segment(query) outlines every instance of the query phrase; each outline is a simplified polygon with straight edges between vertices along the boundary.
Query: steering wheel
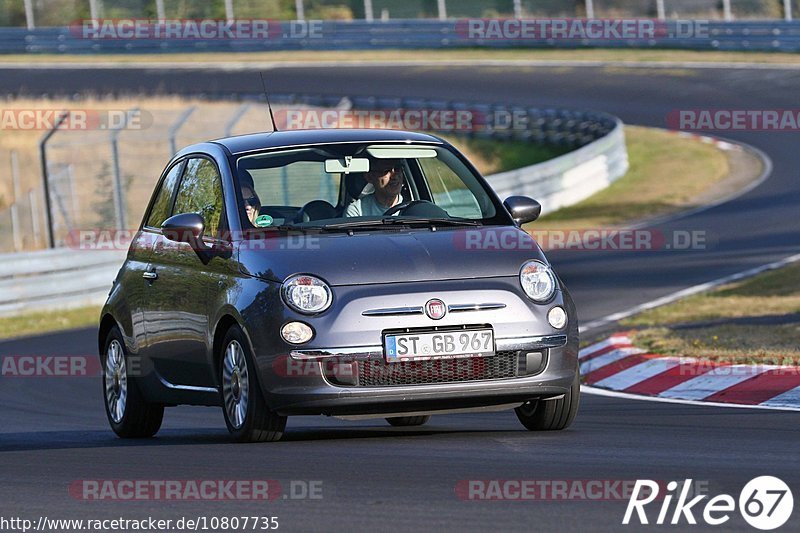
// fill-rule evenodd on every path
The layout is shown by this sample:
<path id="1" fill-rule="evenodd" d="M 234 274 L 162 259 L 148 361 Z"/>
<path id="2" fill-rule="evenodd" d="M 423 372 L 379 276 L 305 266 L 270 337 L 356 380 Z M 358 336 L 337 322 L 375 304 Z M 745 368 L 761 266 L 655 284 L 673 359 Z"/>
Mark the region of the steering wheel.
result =
<path id="1" fill-rule="evenodd" d="M 410 201 L 404 202 L 390 208 L 384 212 L 383 216 L 391 216 L 409 207 L 414 205 L 427 204 L 436 205 L 432 202 L 425 200 L 414 200 Z"/>

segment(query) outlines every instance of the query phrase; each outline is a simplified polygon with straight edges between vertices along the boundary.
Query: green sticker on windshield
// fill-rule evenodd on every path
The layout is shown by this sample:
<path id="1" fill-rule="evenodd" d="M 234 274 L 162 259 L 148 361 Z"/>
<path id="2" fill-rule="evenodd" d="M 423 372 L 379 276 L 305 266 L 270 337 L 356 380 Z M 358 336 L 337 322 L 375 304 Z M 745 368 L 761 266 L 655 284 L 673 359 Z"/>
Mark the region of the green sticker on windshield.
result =
<path id="1" fill-rule="evenodd" d="M 272 225 L 274 221 L 273 217 L 269 215 L 261 215 L 256 218 L 255 223 L 255 227 L 268 227 Z"/>

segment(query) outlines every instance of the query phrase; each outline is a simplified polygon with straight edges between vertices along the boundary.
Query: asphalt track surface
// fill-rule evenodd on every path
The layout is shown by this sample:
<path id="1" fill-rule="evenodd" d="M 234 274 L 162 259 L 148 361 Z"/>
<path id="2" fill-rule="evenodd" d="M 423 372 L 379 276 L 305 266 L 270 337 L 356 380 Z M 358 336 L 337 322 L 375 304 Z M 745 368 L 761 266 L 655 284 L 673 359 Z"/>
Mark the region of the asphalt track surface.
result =
<path id="1" fill-rule="evenodd" d="M 96 518 L 100 517 L 278 515 L 286 531 L 359 529 L 396 530 L 620 530 L 626 501 L 487 502 L 461 500 L 454 491 L 459 481 L 481 479 L 585 480 L 702 480 L 713 494 L 737 494 L 748 480 L 759 475 L 778 475 L 800 496 L 800 468 L 796 462 L 800 428 L 798 413 L 666 404 L 583 395 L 580 414 L 570 430 L 554 434 L 525 433 L 511 412 L 434 417 L 426 427 L 412 430 L 392 428 L 381 421 L 347 422 L 319 417 L 291 419 L 283 443 L 229 446 L 219 409 L 183 408 L 168 409 L 160 436 L 150 441 L 121 442 L 107 429 L 98 378 L 1 379 L 0 384 L 0 504 L 3 516 Z M 668 112 L 678 109 L 788 109 L 796 106 L 800 72 L 788 70 L 487 67 L 336 67 L 330 68 L 283 68 L 270 71 L 271 91 L 443 98 L 608 111 L 633 124 L 665 127 Z M 797 185 L 800 162 L 797 133 L 731 132 L 727 136 L 762 149 L 775 164 L 771 177 L 755 189 L 723 205 L 657 226 L 662 232 L 706 230 L 713 245 L 704 251 L 597 252 L 573 251 L 549 256 L 575 296 L 582 322 L 595 320 L 681 289 L 792 255 L 800 249 L 800 189 Z M 255 72 L 140 70 L 65 71 L 0 69 L 0 93 L 24 95 L 68 95 L 85 92 L 201 94 L 211 98 L 253 95 L 260 83 Z M 70 496 L 66 487 L 77 479 L 276 479 L 287 493 L 290 480 L 322 480 L 322 500 L 279 499 L 273 502 L 82 502 Z M 95 353 L 94 330 L 85 330 L 0 343 L 0 355 Z M 735 512 L 724 529 L 751 530 Z M 799 530 L 797 510 L 785 529 Z"/>

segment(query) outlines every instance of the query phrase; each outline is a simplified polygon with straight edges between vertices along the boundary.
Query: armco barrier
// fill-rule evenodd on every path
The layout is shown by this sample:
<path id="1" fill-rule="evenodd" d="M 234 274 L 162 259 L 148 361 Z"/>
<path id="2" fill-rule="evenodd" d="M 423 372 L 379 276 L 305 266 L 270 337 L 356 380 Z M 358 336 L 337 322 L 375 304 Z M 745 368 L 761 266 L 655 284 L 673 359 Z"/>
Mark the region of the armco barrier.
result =
<path id="1" fill-rule="evenodd" d="M 653 34 L 617 37 L 613 34 L 597 38 L 549 38 L 514 39 L 500 38 L 480 39 L 468 33 L 466 20 L 397 20 L 369 22 L 359 21 L 278 22 L 268 39 L 153 39 L 84 38 L 79 27 L 27 29 L 21 28 L 0 28 L 0 54 L 23 53 L 153 53 L 232 52 L 303 50 L 444 49 L 465 48 L 654 48 L 675 49 L 797 52 L 800 48 L 800 22 L 774 21 L 653 21 L 658 30 Z"/>
<path id="2" fill-rule="evenodd" d="M 628 160 L 622 121 L 617 121 L 616 127 L 606 136 L 567 154 L 539 164 L 486 177 L 501 199 L 514 194 L 535 197 L 542 205 L 545 213 L 575 204 L 601 190 L 626 173 L 628 168 Z"/>
<path id="3" fill-rule="evenodd" d="M 114 278 L 126 255 L 126 251 L 81 251 L 70 249 L 56 249 L 34 252 L 7 254 L 0 256 L 0 316 L 7 316 L 40 309 L 58 309 L 96 304 L 102 301 L 109 291 Z"/>
<path id="4" fill-rule="evenodd" d="M 550 109 L 546 110 L 509 107 L 501 105 L 482 105 L 413 99 L 354 98 L 348 103 L 340 98 L 290 95 L 277 95 L 274 102 L 291 106 L 322 107 L 326 108 L 346 105 L 360 110 L 397 109 L 455 109 L 468 110 L 482 119 L 481 126 L 469 134 L 497 138 L 517 138 L 540 143 L 557 144 L 574 148 L 571 152 L 539 164 L 486 177 L 501 198 L 516 194 L 528 195 L 538 199 L 546 212 L 576 203 L 613 182 L 627 172 L 628 162 L 622 121 L 605 113 Z M 0 255 L 0 317 L 43 309 L 57 309 L 102 303 L 125 256 L 125 251 L 107 251 L 57 249 L 44 251 Z"/>

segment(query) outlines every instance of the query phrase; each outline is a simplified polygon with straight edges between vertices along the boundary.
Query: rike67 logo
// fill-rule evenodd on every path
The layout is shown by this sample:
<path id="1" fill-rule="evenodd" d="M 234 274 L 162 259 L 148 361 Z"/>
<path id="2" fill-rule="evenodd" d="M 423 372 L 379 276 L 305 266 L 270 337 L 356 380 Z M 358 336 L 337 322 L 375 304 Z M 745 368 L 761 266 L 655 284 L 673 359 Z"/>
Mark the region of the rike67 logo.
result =
<path id="1" fill-rule="evenodd" d="M 691 494 L 692 479 L 685 480 L 682 485 L 675 481 L 667 483 L 665 494 L 659 493 L 663 485 L 651 480 L 637 480 L 626 509 L 622 524 L 626 525 L 638 522 L 643 525 L 649 524 L 652 519 L 652 508 L 650 518 L 645 509 L 647 505 L 657 500 L 661 503 L 655 523 L 659 525 L 697 524 L 697 514 L 708 525 L 717 526 L 725 524 L 737 509 L 747 523 L 760 530 L 773 530 L 785 524 L 791 517 L 794 505 L 793 496 L 789 486 L 780 479 L 772 476 L 760 476 L 749 481 L 740 492 L 737 502 L 732 495 L 722 494 L 710 498 L 705 494 L 697 495 Z"/>

